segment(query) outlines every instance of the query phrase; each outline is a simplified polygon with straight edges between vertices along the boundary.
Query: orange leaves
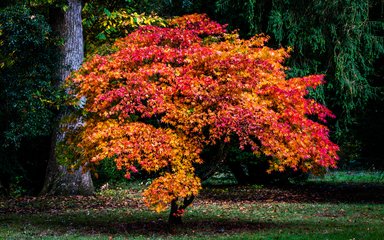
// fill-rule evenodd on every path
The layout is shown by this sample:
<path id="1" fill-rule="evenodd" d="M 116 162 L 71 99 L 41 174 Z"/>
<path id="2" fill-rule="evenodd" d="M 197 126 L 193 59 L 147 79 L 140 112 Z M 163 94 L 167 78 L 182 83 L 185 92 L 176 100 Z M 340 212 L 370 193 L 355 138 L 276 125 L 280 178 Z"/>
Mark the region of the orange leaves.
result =
<path id="1" fill-rule="evenodd" d="M 78 145 L 84 150 L 83 155 L 90 158 L 92 162 L 96 163 L 106 158 L 114 158 L 119 169 L 124 168 L 128 171 L 132 170 L 132 165 L 138 161 L 142 168 L 148 171 L 157 171 L 164 167 L 171 165 L 175 171 L 185 168 L 191 168 L 194 162 L 199 162 L 199 146 L 195 143 L 176 134 L 171 129 L 157 129 L 150 125 L 138 122 L 121 123 L 111 119 L 94 123 L 90 121 L 85 125 L 82 135 L 82 140 Z"/>
<path id="2" fill-rule="evenodd" d="M 210 21 L 205 15 L 190 15 L 171 20 L 172 29 L 149 26 L 143 27 L 115 43 L 117 52 L 105 57 L 96 56 L 83 66 L 70 80 L 77 93 L 77 97 L 86 96 L 84 124 L 78 143 L 84 160 L 96 163 L 106 158 L 114 158 L 117 168 L 127 170 L 127 176 L 139 166 L 147 171 L 160 172 L 160 177 L 154 181 L 144 194 L 147 205 L 158 211 L 163 210 L 172 200 L 198 194 L 200 187 L 199 179 L 195 178 L 193 164 L 202 162 L 200 154 L 204 147 L 237 138 L 241 149 L 250 148 L 257 154 L 263 153 L 271 158 L 271 168 L 281 171 L 287 168 L 300 168 L 304 171 L 319 167 L 333 167 L 337 158 L 338 146 L 328 139 L 329 130 L 319 122 L 325 122 L 327 117 L 334 117 L 327 108 L 306 97 L 308 88 L 314 88 L 323 82 L 323 76 L 316 75 L 286 80 L 285 68 L 282 64 L 288 54 L 285 49 L 274 49 L 264 46 L 267 36 L 257 36 L 248 40 L 240 40 L 236 34 L 226 34 L 223 26 Z M 203 37 L 211 34 L 215 35 L 216 41 L 205 41 Z"/>
<path id="3" fill-rule="evenodd" d="M 193 176 L 193 173 L 189 173 L 184 171 L 180 171 L 174 174 L 168 173 L 154 180 L 150 186 L 144 193 L 145 202 L 147 206 L 153 209 L 158 212 L 165 210 L 170 204 L 172 200 L 179 198 L 185 198 L 193 195 L 197 195 L 201 187 L 200 179 Z"/>

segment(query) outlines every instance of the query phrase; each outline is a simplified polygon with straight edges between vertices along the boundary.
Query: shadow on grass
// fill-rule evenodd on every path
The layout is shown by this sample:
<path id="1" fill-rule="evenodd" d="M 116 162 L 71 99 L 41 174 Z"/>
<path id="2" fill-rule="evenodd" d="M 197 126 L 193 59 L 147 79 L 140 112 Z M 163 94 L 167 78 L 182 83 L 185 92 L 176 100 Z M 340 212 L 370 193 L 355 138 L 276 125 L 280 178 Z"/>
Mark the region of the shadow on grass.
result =
<path id="1" fill-rule="evenodd" d="M 302 203 L 361 203 L 384 204 L 384 184 L 344 183 L 309 183 L 307 184 L 300 184 L 298 185 L 292 184 L 281 186 L 262 186 L 258 185 L 238 186 L 207 186 L 207 188 L 203 189 L 200 198 L 207 200 L 218 201 L 232 201 L 239 202 L 243 201 L 262 202 L 279 202 Z"/>
<path id="2" fill-rule="evenodd" d="M 36 234 L 40 236 L 57 235 L 62 235 L 70 233 L 75 233 L 79 235 L 117 235 L 142 236 L 149 237 L 154 236 L 183 235 L 196 235 L 194 236 L 209 234 L 230 234 L 254 232 L 271 229 L 281 229 L 285 226 L 267 222 L 262 222 L 240 219 L 218 219 L 213 216 L 210 216 L 198 219 L 185 219 L 183 224 L 170 233 L 168 227 L 166 220 L 153 213 L 144 218 L 140 215 L 126 215 L 123 217 L 106 213 L 98 214 L 92 213 L 91 217 L 87 217 L 85 213 L 67 213 L 54 216 L 43 214 L 36 214 L 25 216 L 10 216 L 1 220 L 10 223 L 15 228 L 27 226 Z"/>
<path id="3" fill-rule="evenodd" d="M 367 225 L 362 224 L 361 216 L 369 217 L 374 220 L 382 216 L 375 213 L 368 216 L 364 209 L 358 213 L 352 208 L 348 210 L 338 209 L 333 210 L 328 207 L 305 211 L 300 208 L 285 213 L 285 209 L 278 207 L 277 214 L 271 209 L 260 215 L 253 215 L 253 211 L 259 211 L 258 208 L 244 212 L 235 205 L 230 205 L 231 202 L 257 203 L 276 202 L 307 203 L 384 203 L 384 185 L 352 184 L 312 184 L 290 185 L 277 187 L 249 186 L 212 186 L 205 188 L 197 200 L 197 210 L 186 214 L 183 225 L 170 234 L 167 227 L 167 213 L 158 214 L 145 210 L 139 201 L 117 198 L 117 199 L 98 196 L 86 197 L 75 196 L 69 197 L 23 198 L 0 203 L 0 239 L 2 232 L 16 232 L 15 238 L 29 236 L 47 237 L 52 236 L 115 236 L 135 236 L 147 238 L 165 237 L 172 236 L 192 237 L 236 236 L 265 232 L 273 234 L 284 231 L 290 234 L 302 234 L 307 235 L 316 232 L 320 234 L 334 229 L 354 234 L 358 232 L 366 233 L 366 229 L 372 228 L 372 221 Z M 384 234 L 382 227 L 376 227 L 376 234 Z M 228 214 L 222 207 L 231 206 Z M 342 239 L 348 239 L 355 236 L 345 235 Z M 350 214 L 353 218 L 347 220 L 346 212 Z M 383 209 L 378 205 L 370 210 L 375 209 Z M 221 206 L 220 201 L 226 202 Z M 203 211 L 209 207 L 210 211 Z M 373 237 L 369 239 L 381 239 Z"/>
<path id="4" fill-rule="evenodd" d="M 219 219 L 212 215 L 202 215 L 184 220 L 184 224 L 170 234 L 167 230 L 166 220 L 161 219 L 165 216 L 152 213 L 146 213 L 145 217 L 139 213 L 122 216 L 122 212 L 119 213 L 106 211 L 107 212 L 93 213 L 89 215 L 84 212 L 63 213 L 55 216 L 43 214 L 36 214 L 25 216 L 18 216 L 14 215 L 4 220 L 9 222 L 12 231 L 16 231 L 20 229 L 29 236 L 49 237 L 50 236 L 69 236 L 108 237 L 106 236 L 141 237 L 155 239 L 173 237 L 187 238 L 194 237 L 203 238 L 208 237 L 212 238 L 224 236 L 231 238 L 237 236 L 239 240 L 244 235 L 255 236 L 254 234 L 262 236 L 280 236 L 282 232 L 286 236 L 303 236 L 299 239 L 317 239 L 309 236 L 317 236 L 325 239 L 325 233 L 338 235 L 343 234 L 344 237 L 337 239 L 347 239 L 358 236 L 356 234 L 362 233 L 365 239 L 377 239 L 375 238 L 365 238 L 370 234 L 375 234 L 379 236 L 384 233 L 381 227 L 370 225 L 362 225 L 357 222 L 352 222 L 328 220 L 321 221 L 317 218 L 310 220 L 300 220 L 296 219 L 288 220 L 268 220 L 264 221 L 256 219 L 251 220 L 238 218 L 234 219 L 228 218 Z M 367 226 L 374 230 L 370 233 L 366 232 Z"/>
<path id="5" fill-rule="evenodd" d="M 292 203 L 357 203 L 384 204 L 384 184 L 353 184 L 313 183 L 308 184 L 277 186 L 265 186 L 255 185 L 241 186 L 237 185 L 227 186 L 206 186 L 201 192 L 195 202 L 233 202 L 240 203 L 244 201 L 251 203 L 279 202 Z M 15 213 L 22 214 L 45 213 L 53 214 L 66 212 L 68 210 L 90 210 L 97 209 L 101 210 L 106 209 L 145 209 L 139 192 L 134 193 L 133 197 L 125 192 L 120 192 L 115 196 L 100 196 L 102 195 L 84 197 L 80 196 L 58 197 L 51 196 L 41 197 L 26 197 L 15 199 L 7 199 L 0 201 L 0 214 Z"/>

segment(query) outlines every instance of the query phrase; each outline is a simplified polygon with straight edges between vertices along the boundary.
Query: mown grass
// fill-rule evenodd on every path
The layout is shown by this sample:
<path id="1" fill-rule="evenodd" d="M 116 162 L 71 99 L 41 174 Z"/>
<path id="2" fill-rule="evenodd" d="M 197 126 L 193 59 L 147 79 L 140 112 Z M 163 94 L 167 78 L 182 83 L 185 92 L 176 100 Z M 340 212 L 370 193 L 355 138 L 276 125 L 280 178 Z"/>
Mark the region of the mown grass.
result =
<path id="1" fill-rule="evenodd" d="M 220 204 L 211 203 L 192 207 L 184 218 L 184 226 L 171 235 L 167 233 L 165 224 L 166 214 L 158 214 L 143 210 L 135 209 L 122 209 L 116 210 L 110 209 L 102 211 L 72 211 L 55 214 L 38 214 L 24 215 L 11 214 L 6 217 L 1 216 L 0 237 L 7 239 L 106 239 L 110 237 L 118 239 L 217 239 L 351 239 L 382 239 L 384 235 L 384 205 L 362 204 L 304 204 L 298 203 Z"/>
<path id="2" fill-rule="evenodd" d="M 172 233 L 167 232 L 167 213 L 158 214 L 147 210 L 139 203 L 141 186 L 136 185 L 133 191 L 120 188 L 105 190 L 95 197 L 89 198 L 67 198 L 27 199 L 14 203 L 9 201 L 0 206 L 0 210 L 7 204 L 13 207 L 11 212 L 0 213 L 0 239 L 158 239 L 378 239 L 384 239 L 384 199 L 377 198 L 373 201 L 369 199 L 353 198 L 349 201 L 344 198 L 336 197 L 332 199 L 333 192 L 326 188 L 324 194 L 308 195 L 313 188 L 304 189 L 301 185 L 287 188 L 274 188 L 259 186 L 234 187 L 212 186 L 205 189 L 189 209 L 184 218 L 184 224 Z M 383 195 L 383 187 L 373 189 L 379 196 Z M 359 195 L 370 198 L 358 191 L 351 191 L 350 196 Z M 129 203 L 125 196 L 129 196 Z"/>

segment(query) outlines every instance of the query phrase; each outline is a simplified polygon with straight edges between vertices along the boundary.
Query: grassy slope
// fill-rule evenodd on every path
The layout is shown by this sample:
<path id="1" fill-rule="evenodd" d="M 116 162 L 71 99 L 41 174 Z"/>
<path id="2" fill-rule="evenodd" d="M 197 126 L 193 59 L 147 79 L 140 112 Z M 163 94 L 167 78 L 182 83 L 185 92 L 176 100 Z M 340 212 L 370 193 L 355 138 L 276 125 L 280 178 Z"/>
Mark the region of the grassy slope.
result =
<path id="1" fill-rule="evenodd" d="M 129 190 L 107 190 L 95 197 L 39 198 L 26 198 L 0 202 L 0 239 L 107 239 L 111 237 L 115 239 L 379 239 L 384 239 L 384 189 L 382 183 L 376 183 L 372 186 L 346 185 L 339 187 L 322 183 L 321 188 L 313 184 L 313 179 L 311 185 L 292 186 L 283 188 L 278 188 L 257 186 L 237 187 L 213 186 L 206 188 L 184 217 L 184 226 L 172 234 L 167 233 L 166 228 L 167 213 L 156 214 L 143 208 L 140 201 L 140 187 Z"/>

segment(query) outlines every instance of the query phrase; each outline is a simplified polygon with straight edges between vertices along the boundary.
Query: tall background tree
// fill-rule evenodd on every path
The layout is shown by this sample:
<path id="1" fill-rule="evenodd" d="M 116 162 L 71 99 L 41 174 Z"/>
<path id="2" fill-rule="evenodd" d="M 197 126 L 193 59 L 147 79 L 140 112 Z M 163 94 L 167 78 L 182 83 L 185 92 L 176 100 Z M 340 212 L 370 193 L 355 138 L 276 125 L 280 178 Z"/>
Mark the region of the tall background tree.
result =
<path id="1" fill-rule="evenodd" d="M 52 194 L 91 194 L 93 190 L 92 182 L 89 174 L 82 174 L 80 170 L 74 174 L 70 174 L 56 163 L 54 152 L 58 118 L 63 111 L 60 105 L 60 86 L 71 71 L 78 68 L 81 64 L 84 56 L 81 14 L 81 1 L 17 1 L 3 2 L 4 6 L 15 6 L 2 9 L 2 40 L 2 55 L 4 55 L 4 64 L 2 63 L 2 73 L 3 97 L 6 103 L 2 112 L 2 119 L 5 123 L 2 137 L 3 147 L 10 151 L 9 144 L 10 139 L 17 145 L 29 138 L 37 135 L 44 137 L 45 144 L 34 141 L 37 149 L 43 149 L 43 156 L 36 155 L 32 165 L 39 166 L 37 171 L 29 170 L 22 174 L 16 175 L 18 179 L 26 178 L 27 174 L 35 172 L 39 176 L 44 175 L 47 162 L 48 165 L 44 187 L 42 192 Z M 23 154 L 23 149 L 13 148 L 14 152 L 10 154 L 2 154 L 5 163 L 12 165 L 11 159 L 16 156 L 28 159 L 29 154 Z M 50 51 L 52 47 L 56 47 L 56 59 L 52 60 Z M 50 135 L 53 135 L 51 144 L 46 142 Z M 39 182 L 34 191 L 41 186 L 41 176 Z M 49 34 L 52 32 L 58 35 L 54 38 Z M 12 168 L 5 167 L 4 172 Z M 49 109 L 56 106 L 56 111 Z M 56 46 L 51 46 L 55 40 Z M 51 146 L 49 151 L 46 146 Z"/>
<path id="2" fill-rule="evenodd" d="M 59 64 L 57 65 L 57 69 L 59 77 L 58 87 L 62 84 L 72 71 L 77 69 L 81 66 L 84 56 L 83 32 L 81 12 L 82 10 L 82 4 L 81 0 L 69 0 L 65 2 L 65 8 L 50 8 L 51 22 L 54 30 L 58 32 L 64 43 L 60 47 L 61 52 Z M 51 152 L 47 168 L 44 186 L 41 193 L 44 194 L 58 194 L 62 195 L 73 194 L 88 195 L 93 194 L 94 190 L 92 179 L 89 172 L 85 172 L 80 168 L 69 174 L 69 168 L 58 163 L 55 152 L 56 152 L 56 143 L 58 139 L 63 137 L 56 129 L 53 134 L 52 141 Z M 58 117 L 58 122 L 59 124 L 61 116 L 66 114 L 64 109 Z M 80 118 L 77 124 L 81 124 Z"/>

